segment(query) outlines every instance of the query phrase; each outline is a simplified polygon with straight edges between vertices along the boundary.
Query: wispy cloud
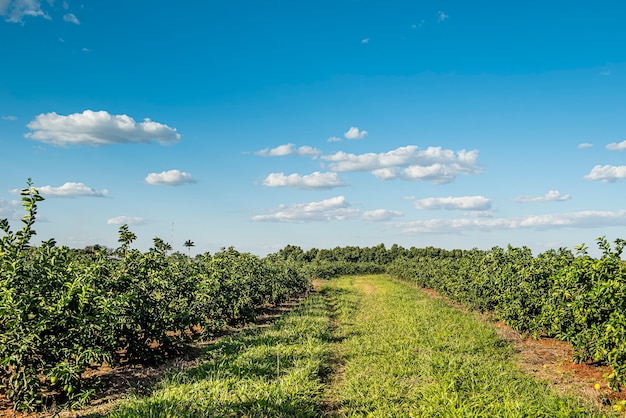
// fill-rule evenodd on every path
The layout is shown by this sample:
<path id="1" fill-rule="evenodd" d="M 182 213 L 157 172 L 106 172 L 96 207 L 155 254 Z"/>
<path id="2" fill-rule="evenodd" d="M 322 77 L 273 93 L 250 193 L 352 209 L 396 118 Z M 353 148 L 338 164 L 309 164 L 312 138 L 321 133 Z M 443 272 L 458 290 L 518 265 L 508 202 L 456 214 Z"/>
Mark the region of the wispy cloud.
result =
<path id="1" fill-rule="evenodd" d="M 606 149 L 613 151 L 621 151 L 626 150 L 626 140 L 625 140 L 618 143 L 611 143 L 606 146 Z"/>
<path id="2" fill-rule="evenodd" d="M 196 183 L 191 174 L 181 171 L 177 169 L 172 169 L 174 170 L 164 171 L 160 173 L 151 173 L 146 176 L 145 182 L 151 185 L 156 185 L 177 186 L 187 184 Z"/>
<path id="3" fill-rule="evenodd" d="M 477 165 L 478 150 L 469 151 L 463 150 L 456 152 L 438 147 L 430 147 L 424 150 L 418 150 L 417 146 L 411 145 L 383 153 L 349 154 L 341 151 L 331 155 L 322 156 L 323 160 L 328 161 L 330 170 L 341 172 L 368 171 L 381 180 L 399 179 L 418 181 L 428 181 L 438 184 L 448 183 L 454 180 L 458 174 L 477 174 L 483 170 Z"/>
<path id="4" fill-rule="evenodd" d="M 577 148 L 580 149 L 587 149 L 593 147 L 593 144 L 589 143 L 580 143 L 582 144 L 578 144 Z"/>
<path id="5" fill-rule="evenodd" d="M 42 17 L 46 19 L 50 19 L 50 17 L 41 7 L 41 3 L 37 0 L 0 0 L 0 16 L 3 16 L 7 22 L 16 23 L 23 23 L 23 17 Z"/>
<path id="6" fill-rule="evenodd" d="M 25 134 L 25 137 L 58 146 L 75 145 L 84 145 L 97 146 L 111 144 L 148 143 L 155 141 L 163 145 L 178 142 L 182 136 L 175 129 L 163 124 L 146 119 L 142 122 L 138 123 L 132 118 L 126 115 L 112 115 L 105 111 L 96 111 L 86 110 L 82 113 L 77 113 L 64 116 L 53 112 L 39 115 L 26 126 L 34 132 Z"/>
<path id="7" fill-rule="evenodd" d="M 10 121 L 14 121 L 17 120 L 17 117 L 12 115 L 3 115 L 2 118 L 4 120 Z"/>
<path id="8" fill-rule="evenodd" d="M 383 209 L 375 209 L 377 210 L 365 211 L 363 214 L 363 219 L 370 222 L 381 222 L 388 221 L 394 218 L 404 216 L 403 212 L 393 210 Z"/>
<path id="9" fill-rule="evenodd" d="M 327 142 L 341 142 L 342 140 L 341 138 L 334 136 L 332 136 L 327 139 Z"/>
<path id="10" fill-rule="evenodd" d="M 337 187 L 346 186 L 346 184 L 339 179 L 337 173 L 329 172 L 325 173 L 315 172 L 311 174 L 302 176 L 296 173 L 288 175 L 282 173 L 272 173 L 267 176 L 263 183 L 264 186 L 269 187 L 286 187 L 296 189 L 314 190 L 331 189 Z"/>
<path id="11" fill-rule="evenodd" d="M 617 211 L 585 211 L 557 214 L 534 215 L 523 217 L 499 218 L 472 218 L 438 219 L 420 220 L 409 222 L 397 222 L 390 226 L 398 227 L 405 233 L 409 234 L 428 233 L 438 233 L 442 234 L 467 232 L 476 230 L 483 231 L 522 229 L 545 230 L 567 228 L 590 228 L 616 226 L 626 226 L 626 209 Z"/>
<path id="12" fill-rule="evenodd" d="M 619 179 L 626 179 L 626 166 L 600 165 L 595 165 L 592 169 L 584 178 L 588 180 L 596 181 L 600 181 L 604 183 L 611 183 L 616 181 Z"/>
<path id="13" fill-rule="evenodd" d="M 525 203 L 533 203 L 555 201 L 565 201 L 571 199 L 571 196 L 568 194 L 563 195 L 557 190 L 549 190 L 545 195 L 541 196 L 525 196 L 521 195 L 511 200 L 516 202 Z"/>
<path id="14" fill-rule="evenodd" d="M 438 11 L 437 16 L 438 16 L 437 21 L 439 22 L 443 22 L 448 19 L 449 19 L 449 15 L 448 15 L 442 11 Z"/>
<path id="15" fill-rule="evenodd" d="M 369 133 L 365 130 L 359 130 L 358 127 L 351 127 L 348 131 L 344 133 L 344 137 L 347 139 L 356 140 L 362 139 Z"/>
<path id="16" fill-rule="evenodd" d="M 21 202 L 17 200 L 6 201 L 0 197 L 0 219 L 19 220 L 23 217 L 23 211 L 21 207 Z"/>
<path id="17" fill-rule="evenodd" d="M 361 40 L 361 44 L 368 44 L 370 40 L 370 38 L 365 38 Z"/>
<path id="18" fill-rule="evenodd" d="M 441 209 L 450 210 L 459 210 L 486 211 L 491 209 L 492 200 L 483 196 L 462 196 L 458 197 L 432 197 L 416 200 L 414 203 L 415 208 L 421 210 L 437 210 Z"/>
<path id="19" fill-rule="evenodd" d="M 315 158 L 321 154 L 321 151 L 315 148 L 309 146 L 305 146 L 297 147 L 292 142 L 287 144 L 281 145 L 274 148 L 266 148 L 259 151 L 255 152 L 256 155 L 267 157 L 290 156 L 302 156 L 311 157 Z"/>
<path id="20" fill-rule="evenodd" d="M 282 205 L 269 214 L 252 216 L 251 220 L 261 222 L 280 222 L 297 223 L 329 221 L 335 220 L 342 221 L 356 218 L 359 214 L 359 209 L 353 209 L 343 195 L 315 202 L 294 204 L 289 206 Z"/>
<path id="21" fill-rule="evenodd" d="M 112 225 L 121 225 L 125 224 L 132 225 L 142 225 L 147 223 L 146 219 L 141 217 L 118 216 L 118 217 L 111 218 L 107 220 L 107 224 Z"/>
<path id="22" fill-rule="evenodd" d="M 80 25 L 80 22 L 78 18 L 72 13 L 68 13 L 63 16 L 63 20 L 66 22 L 72 23 L 78 25 Z"/>

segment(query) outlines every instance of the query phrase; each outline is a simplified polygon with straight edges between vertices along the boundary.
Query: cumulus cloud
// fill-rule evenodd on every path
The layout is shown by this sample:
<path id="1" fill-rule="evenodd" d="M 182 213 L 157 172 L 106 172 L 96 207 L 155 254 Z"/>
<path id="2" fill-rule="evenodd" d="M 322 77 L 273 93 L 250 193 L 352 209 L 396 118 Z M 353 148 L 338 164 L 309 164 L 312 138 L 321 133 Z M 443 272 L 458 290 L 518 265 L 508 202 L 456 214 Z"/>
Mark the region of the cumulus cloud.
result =
<path id="1" fill-rule="evenodd" d="M 274 213 L 263 215 L 256 215 L 250 219 L 254 221 L 267 222 L 281 222 L 298 223 L 328 221 L 334 220 L 341 221 L 357 218 L 359 214 L 359 209 L 352 208 L 343 195 L 315 202 L 294 204 L 289 206 L 282 205 L 278 208 L 272 211 Z"/>
<path id="2" fill-rule="evenodd" d="M 334 136 L 332 136 L 327 139 L 327 142 L 341 142 L 342 140 L 341 138 Z"/>
<path id="3" fill-rule="evenodd" d="M 377 210 L 365 211 L 363 214 L 363 219 L 367 221 L 374 222 L 379 222 L 388 221 L 394 218 L 405 216 L 402 212 L 392 210 L 384 209 L 375 209 Z"/>
<path id="4" fill-rule="evenodd" d="M 287 143 L 289 144 L 280 145 L 274 148 L 266 148 L 255 153 L 257 155 L 266 157 L 289 156 L 303 156 L 316 158 L 317 156 L 321 154 L 321 151 L 315 148 L 309 146 L 305 146 L 297 147 L 292 143 Z"/>
<path id="5" fill-rule="evenodd" d="M 365 130 L 359 130 L 358 127 L 351 127 L 349 130 L 344 133 L 344 137 L 347 139 L 356 140 L 362 139 L 369 133 Z"/>
<path id="6" fill-rule="evenodd" d="M 461 196 L 459 197 L 443 197 L 439 198 L 435 197 L 431 197 L 417 200 L 414 203 L 415 208 L 421 210 L 437 210 L 441 209 L 450 210 L 462 210 L 485 211 L 490 209 L 492 201 L 484 196 Z"/>
<path id="7" fill-rule="evenodd" d="M 417 146 L 405 146 L 385 153 L 349 154 L 341 151 L 331 155 L 321 156 L 324 160 L 329 162 L 329 168 L 334 171 L 342 172 L 363 171 L 370 171 L 373 175 L 382 180 L 400 179 L 416 181 L 428 181 L 438 184 L 448 183 L 454 180 L 458 174 L 476 174 L 482 172 L 481 168 L 477 164 L 478 150 L 469 151 L 463 150 L 456 152 L 438 147 L 430 147 L 424 150 L 418 150 Z"/>
<path id="8" fill-rule="evenodd" d="M 557 190 L 549 190 L 545 195 L 541 196 L 525 196 L 521 195 L 513 199 L 513 201 L 523 203 L 532 203 L 554 201 L 565 201 L 570 199 L 572 197 L 568 194 L 563 195 Z"/>
<path id="9" fill-rule="evenodd" d="M 409 222 L 398 222 L 393 225 L 408 234 L 429 233 L 455 233 L 479 230 L 484 231 L 519 229 L 545 230 L 567 228 L 588 228 L 622 226 L 626 226 L 626 209 L 617 211 L 586 211 L 558 214 L 533 215 L 524 217 L 498 218 L 472 218 L 438 219 L 420 220 Z"/>
<path id="10" fill-rule="evenodd" d="M 196 182 L 189 173 L 174 169 L 175 170 L 164 171 L 160 173 L 151 173 L 146 176 L 145 182 L 152 185 L 158 185 L 177 186 Z"/>
<path id="11" fill-rule="evenodd" d="M 37 187 L 37 189 L 44 198 L 49 198 L 60 197 L 64 198 L 87 197 L 104 197 L 108 196 L 108 190 L 104 189 L 99 191 L 87 186 L 83 183 L 77 182 L 66 182 L 62 186 L 56 187 L 47 185 L 45 186 Z"/>
<path id="12" fill-rule="evenodd" d="M 147 223 L 147 222 L 144 218 L 140 217 L 119 216 L 107 220 L 107 224 L 112 225 L 121 225 L 125 224 L 132 225 L 142 225 Z"/>
<path id="13" fill-rule="evenodd" d="M 577 148 L 580 149 L 587 149 L 593 147 L 593 144 L 589 143 L 580 143 L 582 144 L 578 144 Z"/>
<path id="14" fill-rule="evenodd" d="M 40 2 L 37 0 L 0 0 L 0 16 L 3 16 L 7 22 L 16 23 L 22 23 L 25 16 L 36 17 L 42 17 L 46 19 L 50 19 L 50 16 L 42 10 Z"/>
<path id="15" fill-rule="evenodd" d="M 597 165 L 593 167 L 590 173 L 583 177 L 588 180 L 596 181 L 600 181 L 604 183 L 611 183 L 616 181 L 619 179 L 626 179 L 626 166 L 601 165 Z"/>
<path id="16" fill-rule="evenodd" d="M 606 146 L 607 149 L 613 151 L 621 151 L 626 150 L 626 140 L 623 141 L 618 143 L 611 143 Z"/>
<path id="17" fill-rule="evenodd" d="M 86 110 L 82 113 L 77 113 L 64 116 L 53 112 L 39 115 L 26 126 L 34 132 L 28 133 L 24 137 L 59 146 L 64 146 L 69 144 L 97 146 L 111 144 L 142 143 L 149 143 L 154 140 L 163 145 L 174 143 L 180 140 L 181 136 L 175 129 L 163 124 L 145 118 L 143 122 L 138 123 L 132 118 L 126 115 L 112 115 L 105 111 L 96 111 Z"/>
<path id="18" fill-rule="evenodd" d="M 74 14 L 70 13 L 63 15 L 63 20 L 66 22 L 72 23 L 78 25 L 80 25 L 80 21 L 79 20 Z"/>
<path id="19" fill-rule="evenodd" d="M 315 190 L 326 189 L 330 189 L 336 187 L 346 186 L 346 184 L 339 179 L 337 173 L 328 172 L 326 173 L 315 172 L 311 174 L 302 176 L 296 173 L 288 175 L 282 173 L 272 173 L 267 176 L 263 183 L 264 186 L 269 187 L 287 187 L 297 189 Z"/>

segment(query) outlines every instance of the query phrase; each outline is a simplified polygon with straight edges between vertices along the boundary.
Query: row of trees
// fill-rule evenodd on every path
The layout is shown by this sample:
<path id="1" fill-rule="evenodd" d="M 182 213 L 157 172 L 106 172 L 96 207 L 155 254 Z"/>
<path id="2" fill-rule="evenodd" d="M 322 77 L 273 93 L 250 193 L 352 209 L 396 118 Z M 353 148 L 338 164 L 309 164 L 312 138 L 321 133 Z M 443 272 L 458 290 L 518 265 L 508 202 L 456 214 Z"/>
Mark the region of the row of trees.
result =
<path id="1" fill-rule="evenodd" d="M 38 204 L 43 199 L 30 183 L 22 192 L 22 202 L 26 212 L 21 230 L 13 232 L 6 219 L 0 221 L 0 227 L 4 234 L 0 242 L 0 390 L 21 410 L 34 410 L 53 400 L 58 403 L 84 401 L 92 392 L 84 376 L 86 370 L 106 363 L 113 366 L 123 363 L 155 363 L 180 353 L 190 341 L 206 338 L 227 327 L 253 320 L 261 308 L 308 291 L 310 284 L 294 261 L 264 259 L 229 248 L 212 255 L 206 253 L 193 259 L 180 253 L 169 254 L 170 246 L 159 238 L 154 238 L 154 246 L 144 253 L 130 247 L 136 235 L 125 224 L 119 231 L 120 246 L 114 258 L 105 247 L 95 247 L 89 251 L 78 251 L 58 246 L 54 240 L 49 240 L 36 247 L 30 247 Z"/>
<path id="2" fill-rule="evenodd" d="M 494 248 L 488 251 L 464 251 L 461 257 L 422 257 L 414 258 L 400 257 L 388 266 L 387 271 L 394 276 L 437 291 L 474 309 L 494 313 L 502 320 L 519 331 L 539 337 L 544 336 L 557 338 L 571 343 L 574 350 L 574 360 L 578 362 L 591 361 L 612 366 L 612 372 L 607 377 L 611 386 L 616 389 L 626 383 L 626 264 L 621 257 L 626 241 L 617 238 L 613 246 L 604 238 L 598 238 L 598 245 L 602 253 L 600 258 L 591 258 L 585 246 L 578 246 L 575 253 L 565 249 L 547 251 L 534 257 L 528 248 Z"/>

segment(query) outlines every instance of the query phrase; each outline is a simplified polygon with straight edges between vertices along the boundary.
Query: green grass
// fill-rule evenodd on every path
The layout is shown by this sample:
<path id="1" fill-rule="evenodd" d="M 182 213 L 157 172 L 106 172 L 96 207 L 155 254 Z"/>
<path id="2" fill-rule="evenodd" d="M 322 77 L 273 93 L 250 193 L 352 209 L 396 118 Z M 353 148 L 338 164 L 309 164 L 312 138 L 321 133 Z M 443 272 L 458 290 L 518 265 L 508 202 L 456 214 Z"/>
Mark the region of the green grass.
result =
<path id="1" fill-rule="evenodd" d="M 201 366 L 171 375 L 163 381 L 149 397 L 135 397 L 130 399 L 109 415 L 113 417 L 203 417 L 226 416 L 267 417 L 317 417 L 324 408 L 324 379 L 331 371 L 332 328 L 330 311 L 323 295 L 317 295 L 303 301 L 296 310 L 284 316 L 268 328 L 261 328 L 221 340 L 210 347 L 206 354 L 207 360 Z"/>
<path id="2" fill-rule="evenodd" d="M 572 397 L 557 396 L 547 384 L 539 382 L 519 371 L 511 360 L 512 349 L 497 336 L 493 328 L 474 315 L 447 306 L 443 301 L 430 298 L 410 285 L 389 279 L 386 275 L 344 278 L 327 285 L 341 289 L 347 305 L 357 306 L 344 312 L 339 318 L 338 333 L 345 337 L 338 347 L 339 355 L 344 360 L 342 377 L 335 382 L 331 395 L 338 413 L 343 416 L 413 417 L 564 417 L 601 415 Z"/>
<path id="3" fill-rule="evenodd" d="M 224 339 L 211 346 L 201 366 L 168 376 L 148 397 L 131 397 L 111 413 L 111 417 L 309 417 L 332 416 L 411 417 L 569 417 L 602 415 L 572 397 L 557 396 L 547 384 L 535 380 L 518 370 L 511 359 L 512 351 L 508 344 L 499 339 L 492 328 L 473 314 L 461 312 L 425 295 L 414 287 L 382 275 L 342 278 L 326 282 L 321 291 L 304 300 L 296 310 L 284 316 L 270 327 L 247 332 Z"/>

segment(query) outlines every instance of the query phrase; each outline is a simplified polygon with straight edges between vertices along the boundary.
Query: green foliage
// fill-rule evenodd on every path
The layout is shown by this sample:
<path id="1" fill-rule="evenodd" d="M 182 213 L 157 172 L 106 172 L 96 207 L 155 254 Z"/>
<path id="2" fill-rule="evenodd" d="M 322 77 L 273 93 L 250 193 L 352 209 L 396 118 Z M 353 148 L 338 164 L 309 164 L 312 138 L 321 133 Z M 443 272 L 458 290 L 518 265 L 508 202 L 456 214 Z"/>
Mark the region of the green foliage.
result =
<path id="1" fill-rule="evenodd" d="M 38 202 L 43 200 L 29 179 L 27 186 L 21 193 L 25 214 L 21 231 L 12 232 L 7 218 L 0 220 L 3 235 L 0 242 L 0 388 L 19 410 L 36 410 L 51 402 L 77 405 L 86 400 L 91 392 L 84 384 L 83 375 L 88 368 L 121 362 L 156 363 L 180 352 L 189 340 L 199 336 L 208 336 L 225 327 L 254 319 L 259 309 L 309 290 L 309 282 L 291 261 L 274 262 L 230 249 L 212 256 L 206 254 L 193 260 L 179 253 L 169 254 L 172 246 L 156 237 L 152 248 L 146 254 L 129 247 L 136 237 L 126 224 L 119 228 L 120 247 L 113 258 L 102 246 L 81 252 L 57 246 L 54 240 L 43 242 L 39 247 L 30 247 Z"/>
<path id="2" fill-rule="evenodd" d="M 578 247 L 576 255 L 564 249 L 549 251 L 533 257 L 529 248 L 494 248 L 489 251 L 468 250 L 460 256 L 434 255 L 411 258 L 401 257 L 388 265 L 387 271 L 398 278 L 416 283 L 421 286 L 433 288 L 449 297 L 470 307 L 485 312 L 492 312 L 515 329 L 538 336 L 543 335 L 554 337 L 570 342 L 574 348 L 574 361 L 592 361 L 610 365 L 614 372 L 608 378 L 614 389 L 626 383 L 626 265 L 621 256 L 626 241 L 617 238 L 613 250 L 605 238 L 598 238 L 598 245 L 603 254 L 598 260 L 589 256 L 585 246 Z"/>
<path id="3" fill-rule="evenodd" d="M 28 246 L 29 239 L 36 233 L 33 229 L 38 202 L 43 200 L 29 180 L 26 188 L 21 192 L 23 205 L 26 211 L 21 232 L 12 233 L 6 219 L 1 222 L 3 233 L 0 255 L 0 364 L 1 387 L 17 406 L 25 410 L 34 410 L 43 404 L 42 393 L 57 392 L 60 397 L 71 401 L 80 396 L 81 381 L 80 376 L 90 364 L 103 362 L 108 359 L 106 335 L 100 332 L 106 328 L 110 318 L 107 303 L 101 292 L 93 286 L 92 277 L 93 270 L 72 260 L 67 249 L 63 247 L 56 247 L 54 240 L 49 240 L 36 248 Z"/>

